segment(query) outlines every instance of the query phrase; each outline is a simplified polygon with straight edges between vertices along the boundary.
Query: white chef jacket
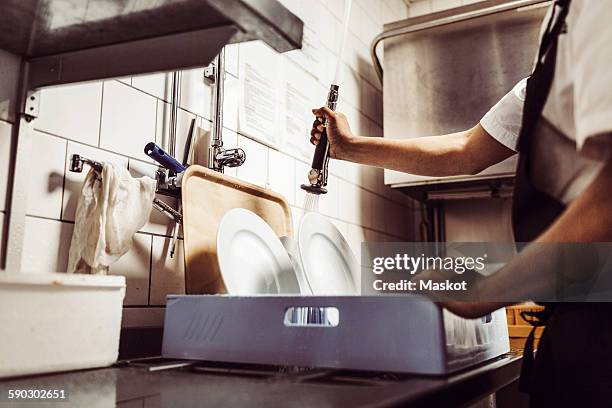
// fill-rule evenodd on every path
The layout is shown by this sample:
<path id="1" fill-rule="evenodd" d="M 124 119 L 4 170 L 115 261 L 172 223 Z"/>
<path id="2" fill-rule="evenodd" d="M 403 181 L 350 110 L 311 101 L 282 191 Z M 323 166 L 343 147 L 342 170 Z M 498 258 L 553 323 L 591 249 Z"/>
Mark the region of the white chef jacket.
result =
<path id="1" fill-rule="evenodd" d="M 532 172 L 532 181 L 535 186 L 567 204 L 581 194 L 597 175 L 606 162 L 612 158 L 612 1 L 573 0 L 566 20 L 568 33 L 560 34 L 555 75 L 549 96 L 542 114 L 548 126 L 539 126 L 534 137 Z M 480 122 L 484 129 L 494 138 L 515 151 L 521 124 L 523 103 L 525 98 L 525 78 L 487 112 Z M 550 17 L 550 13 L 544 20 L 545 28 Z"/>

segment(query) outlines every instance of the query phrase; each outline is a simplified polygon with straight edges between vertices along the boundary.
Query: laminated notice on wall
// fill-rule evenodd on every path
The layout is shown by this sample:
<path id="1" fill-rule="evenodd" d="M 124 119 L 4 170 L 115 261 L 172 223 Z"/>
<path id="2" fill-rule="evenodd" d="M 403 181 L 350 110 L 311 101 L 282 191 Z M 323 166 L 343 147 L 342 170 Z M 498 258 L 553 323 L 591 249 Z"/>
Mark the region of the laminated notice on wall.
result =
<path id="1" fill-rule="evenodd" d="M 284 83 L 282 89 L 281 103 L 284 109 L 281 110 L 281 126 L 282 144 L 283 148 L 305 158 L 309 158 L 312 154 L 312 147 L 309 142 L 309 133 L 314 117 L 311 112 L 313 106 L 313 98 L 318 85 L 315 79 L 294 64 L 291 60 L 285 59 L 283 66 L 283 73 Z"/>
<path id="2" fill-rule="evenodd" d="M 279 98 L 281 83 L 281 56 L 266 45 L 258 41 L 241 44 L 240 49 L 239 79 L 240 83 L 240 94 L 238 112 L 238 129 L 239 133 L 246 135 L 274 147 L 278 146 L 279 114 L 280 105 Z"/>

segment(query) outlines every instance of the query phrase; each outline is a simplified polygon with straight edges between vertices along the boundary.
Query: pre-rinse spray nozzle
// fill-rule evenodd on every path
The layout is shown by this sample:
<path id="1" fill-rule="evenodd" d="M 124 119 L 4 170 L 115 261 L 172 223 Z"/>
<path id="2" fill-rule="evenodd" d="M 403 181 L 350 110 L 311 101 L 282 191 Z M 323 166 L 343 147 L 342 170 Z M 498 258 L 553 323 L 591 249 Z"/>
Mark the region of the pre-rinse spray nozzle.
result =
<path id="1" fill-rule="evenodd" d="M 302 184 L 301 188 L 312 194 L 324 194 L 328 191 L 324 188 L 327 184 L 329 157 L 329 144 L 325 127 L 318 144 L 315 149 L 314 155 L 311 168 L 308 174 L 308 179 L 310 184 Z M 331 84 L 327 99 L 326 106 L 333 111 L 335 111 L 337 106 L 339 85 Z"/>

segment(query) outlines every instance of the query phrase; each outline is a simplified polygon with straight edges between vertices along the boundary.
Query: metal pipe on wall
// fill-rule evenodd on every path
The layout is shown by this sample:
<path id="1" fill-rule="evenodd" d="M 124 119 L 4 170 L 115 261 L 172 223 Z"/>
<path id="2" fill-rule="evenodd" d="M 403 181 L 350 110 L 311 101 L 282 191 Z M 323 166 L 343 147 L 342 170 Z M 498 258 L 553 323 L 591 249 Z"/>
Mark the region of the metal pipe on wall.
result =
<path id="1" fill-rule="evenodd" d="M 223 166 L 217 166 L 216 157 L 217 154 L 223 146 L 222 138 L 223 120 L 224 87 L 225 81 L 225 47 L 223 47 L 216 58 L 215 62 L 214 73 L 213 104 L 213 118 L 212 131 L 213 135 L 209 152 L 209 167 L 216 171 L 223 172 Z"/>

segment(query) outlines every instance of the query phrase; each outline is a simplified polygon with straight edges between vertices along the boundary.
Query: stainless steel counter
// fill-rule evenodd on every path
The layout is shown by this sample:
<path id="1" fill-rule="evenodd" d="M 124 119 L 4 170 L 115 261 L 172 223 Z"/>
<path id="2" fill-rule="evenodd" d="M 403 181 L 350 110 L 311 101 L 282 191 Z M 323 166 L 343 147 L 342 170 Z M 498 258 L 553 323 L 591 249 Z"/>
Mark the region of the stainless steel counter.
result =
<path id="1" fill-rule="evenodd" d="M 7 389 L 65 389 L 69 400 L 61 403 L 37 402 L 36 407 L 56 406 L 65 407 L 182 407 L 209 406 L 238 407 L 246 406 L 327 407 L 403 406 L 426 407 L 447 407 L 464 406 L 494 392 L 517 380 L 520 368 L 520 357 L 516 354 L 510 354 L 447 378 L 343 371 L 339 370 L 281 368 L 274 366 L 255 366 L 206 363 L 202 365 L 169 370 L 153 371 L 160 365 L 160 360 L 140 360 L 137 365 L 124 363 L 118 367 L 0 381 L 0 401 L 3 407 L 24 407 L 27 403 L 6 403 Z"/>

